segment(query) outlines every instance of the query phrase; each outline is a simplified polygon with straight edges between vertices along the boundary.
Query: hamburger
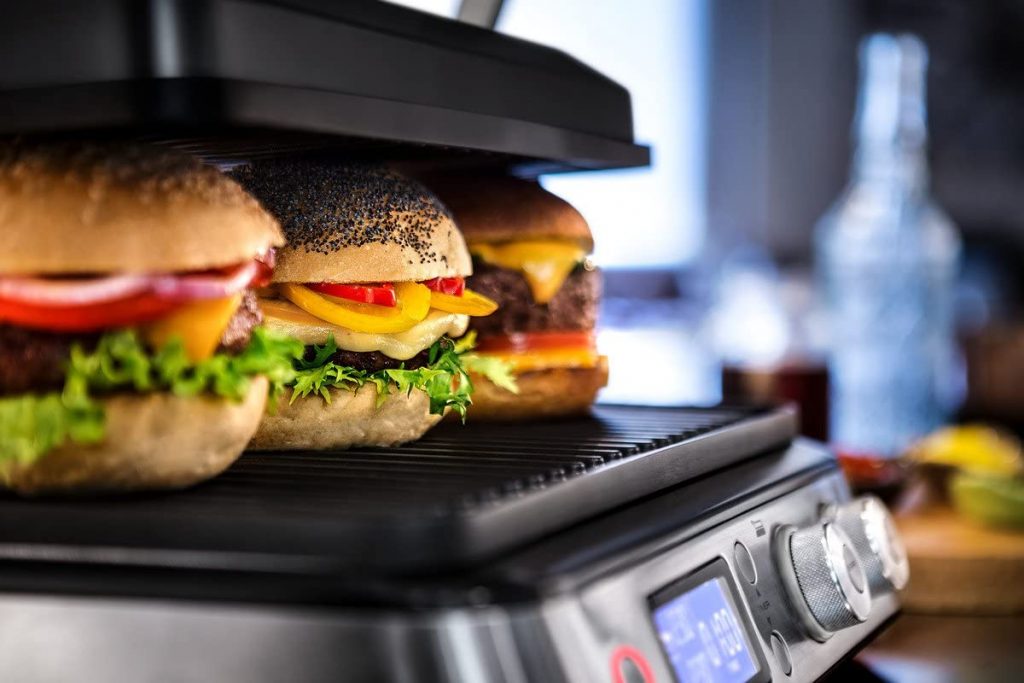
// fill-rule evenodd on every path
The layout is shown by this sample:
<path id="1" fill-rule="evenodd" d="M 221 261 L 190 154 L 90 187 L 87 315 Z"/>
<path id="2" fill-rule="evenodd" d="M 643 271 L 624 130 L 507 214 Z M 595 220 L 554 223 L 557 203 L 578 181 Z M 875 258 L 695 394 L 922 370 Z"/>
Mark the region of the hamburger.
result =
<path id="1" fill-rule="evenodd" d="M 465 417 L 473 388 L 462 359 L 466 348 L 452 340 L 463 335 L 472 316 L 487 316 L 497 304 L 465 287 L 465 279 L 471 272 L 471 260 L 464 241 L 446 208 L 421 185 L 389 169 L 314 161 L 276 161 L 237 168 L 233 176 L 281 222 L 287 244 L 279 252 L 272 286 L 260 300 L 267 327 L 296 341 L 295 376 L 290 392 L 264 420 L 251 446 L 260 449 L 343 448 L 363 445 L 393 445 L 419 438 L 448 411 Z"/>
<path id="2" fill-rule="evenodd" d="M 505 177 L 448 177 L 431 180 L 431 187 L 452 212 L 467 241 L 474 263 L 467 286 L 498 303 L 497 314 L 472 320 L 468 330 L 477 337 L 477 367 L 485 367 L 488 361 L 509 364 L 519 390 L 475 375 L 474 418 L 512 420 L 575 415 L 587 412 L 608 377 L 607 358 L 598 354 L 595 343 L 595 328 L 601 291 L 600 275 L 588 257 L 593 247 L 592 233 L 583 217 L 573 207 L 535 182 Z"/>
<path id="3" fill-rule="evenodd" d="M 219 474 L 241 454 L 264 413 L 269 383 L 291 367 L 287 358 L 258 326 L 262 319 L 251 289 L 270 280 L 273 247 L 283 242 L 276 221 L 232 180 L 188 155 L 152 147 L 81 143 L 32 143 L 21 141 L 0 144 L 0 485 L 24 494 L 181 488 Z"/>

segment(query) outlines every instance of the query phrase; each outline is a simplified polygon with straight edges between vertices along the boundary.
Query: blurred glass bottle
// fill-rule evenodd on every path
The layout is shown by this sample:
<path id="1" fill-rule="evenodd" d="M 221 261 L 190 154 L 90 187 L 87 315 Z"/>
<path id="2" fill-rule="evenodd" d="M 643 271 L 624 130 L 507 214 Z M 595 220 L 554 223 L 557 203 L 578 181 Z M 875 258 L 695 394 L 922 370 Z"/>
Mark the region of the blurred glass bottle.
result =
<path id="1" fill-rule="evenodd" d="M 842 454 L 896 457 L 914 439 L 939 425 L 948 412 L 956 364 L 952 308 L 960 242 L 955 226 L 929 195 L 925 90 L 927 50 L 917 37 L 874 34 L 860 44 L 861 79 L 853 133 L 855 149 L 849 185 L 816 227 L 818 269 L 825 291 L 830 333 L 831 437 Z"/>

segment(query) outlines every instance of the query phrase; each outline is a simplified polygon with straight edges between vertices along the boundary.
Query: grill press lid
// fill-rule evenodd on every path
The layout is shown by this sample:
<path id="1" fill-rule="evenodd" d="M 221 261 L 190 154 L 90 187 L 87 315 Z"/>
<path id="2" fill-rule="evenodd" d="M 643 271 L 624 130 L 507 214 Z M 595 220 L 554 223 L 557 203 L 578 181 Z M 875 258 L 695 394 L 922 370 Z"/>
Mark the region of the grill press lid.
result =
<path id="1" fill-rule="evenodd" d="M 214 161 L 239 161 L 261 156 L 317 150 L 353 157 L 490 167 L 526 174 L 555 171 L 640 166 L 650 163 L 648 148 L 634 144 L 630 96 L 624 88 L 559 51 L 464 24 L 381 2 L 331 3 L 314 0 L 93 0 L 40 0 L 30 3 L 7 3 L 0 27 L 0 134 L 114 132 L 183 146 Z"/>

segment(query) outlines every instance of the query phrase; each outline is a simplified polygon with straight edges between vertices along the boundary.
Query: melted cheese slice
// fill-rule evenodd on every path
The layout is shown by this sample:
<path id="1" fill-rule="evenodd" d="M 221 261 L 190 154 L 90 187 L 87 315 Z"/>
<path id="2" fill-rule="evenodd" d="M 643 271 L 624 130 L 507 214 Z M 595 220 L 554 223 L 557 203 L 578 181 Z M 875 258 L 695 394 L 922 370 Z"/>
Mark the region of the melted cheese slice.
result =
<path id="1" fill-rule="evenodd" d="M 209 358 L 213 355 L 219 344 L 225 330 L 241 303 L 243 294 L 239 293 L 227 297 L 197 301 L 184 305 L 167 316 L 141 327 L 144 338 L 155 348 L 160 348 L 175 338 L 180 338 L 189 359 L 196 362 Z"/>
<path id="2" fill-rule="evenodd" d="M 583 347 L 567 347 L 521 352 L 487 352 L 487 356 L 500 359 L 510 364 L 515 372 L 524 372 L 538 370 L 560 368 L 592 368 L 597 366 L 600 356 L 595 349 Z"/>
<path id="3" fill-rule="evenodd" d="M 545 240 L 537 240 L 498 244 L 470 244 L 470 251 L 487 263 L 522 272 L 530 287 L 536 303 L 547 303 L 554 297 L 576 265 L 586 256 L 586 250 L 576 243 L 569 241 Z"/>
<path id="4" fill-rule="evenodd" d="M 261 299 L 260 304 L 264 314 L 264 325 L 269 329 L 295 338 L 306 344 L 323 344 L 332 333 L 339 348 L 354 352 L 370 352 L 377 351 L 397 360 L 407 360 L 427 348 L 444 335 L 458 337 L 464 334 L 468 326 L 469 316 L 461 314 L 448 313 L 434 309 L 430 311 L 425 319 L 408 330 L 398 333 L 368 333 L 358 332 L 332 324 L 307 313 L 288 301 L 276 299 Z"/>

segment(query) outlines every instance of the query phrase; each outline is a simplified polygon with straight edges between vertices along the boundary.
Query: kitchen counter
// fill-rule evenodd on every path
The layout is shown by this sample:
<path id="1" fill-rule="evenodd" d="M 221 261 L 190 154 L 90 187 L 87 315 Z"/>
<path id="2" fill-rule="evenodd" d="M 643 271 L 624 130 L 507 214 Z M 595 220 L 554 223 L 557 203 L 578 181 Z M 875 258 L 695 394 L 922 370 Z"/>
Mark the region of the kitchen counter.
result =
<path id="1" fill-rule="evenodd" d="M 837 671 L 834 680 L 872 680 L 860 666 L 866 667 L 881 680 L 897 683 L 982 683 L 1024 680 L 1024 616 L 1002 617 L 940 616 L 903 614 L 874 642 L 862 651 L 852 663 Z"/>

